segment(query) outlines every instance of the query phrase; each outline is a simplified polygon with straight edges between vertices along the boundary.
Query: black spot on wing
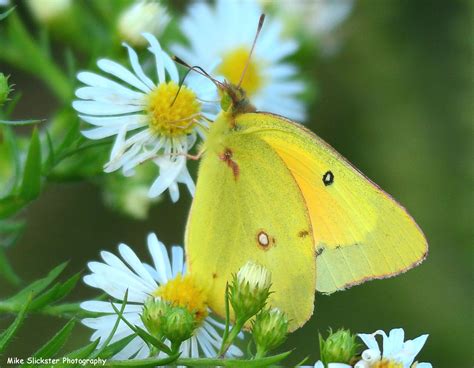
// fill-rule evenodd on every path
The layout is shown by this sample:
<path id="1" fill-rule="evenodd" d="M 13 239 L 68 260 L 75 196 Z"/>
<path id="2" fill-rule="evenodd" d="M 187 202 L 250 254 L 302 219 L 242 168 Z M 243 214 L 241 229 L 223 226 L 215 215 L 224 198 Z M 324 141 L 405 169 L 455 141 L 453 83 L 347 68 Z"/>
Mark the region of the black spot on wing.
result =
<path id="1" fill-rule="evenodd" d="M 327 171 L 323 176 L 322 179 L 323 183 L 325 186 L 329 186 L 329 185 L 333 184 L 334 180 L 334 175 L 331 171 Z"/>

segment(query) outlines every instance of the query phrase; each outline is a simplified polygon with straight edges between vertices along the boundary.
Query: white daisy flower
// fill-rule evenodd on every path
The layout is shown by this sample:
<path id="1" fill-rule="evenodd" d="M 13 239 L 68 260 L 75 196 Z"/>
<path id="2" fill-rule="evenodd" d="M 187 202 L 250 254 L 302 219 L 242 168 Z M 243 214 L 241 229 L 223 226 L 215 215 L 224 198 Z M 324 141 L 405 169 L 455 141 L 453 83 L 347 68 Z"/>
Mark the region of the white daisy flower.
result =
<path id="1" fill-rule="evenodd" d="M 122 38 L 133 46 L 142 47 L 146 45 L 146 41 L 142 34 L 144 32 L 150 33 L 158 37 L 164 30 L 168 24 L 171 18 L 168 13 L 166 8 L 157 1 L 140 0 L 133 3 L 122 12 L 118 18 L 117 27 L 119 34 Z"/>
<path id="2" fill-rule="evenodd" d="M 80 99 L 73 102 L 73 106 L 79 113 L 82 120 L 97 127 L 82 132 L 88 139 L 101 139 L 115 136 L 115 142 L 111 151 L 109 162 L 105 163 L 104 172 L 110 172 L 121 169 L 126 176 L 133 175 L 135 167 L 147 161 L 153 161 L 160 169 L 160 174 L 149 190 L 149 197 L 156 197 L 169 188 L 173 202 L 179 199 L 178 183 L 184 183 L 190 192 L 194 194 L 194 183 L 186 167 L 186 156 L 195 143 L 198 133 L 202 135 L 208 119 L 215 119 L 218 106 L 217 102 L 208 102 L 214 99 L 216 88 L 213 83 L 199 75 L 179 90 L 179 77 L 177 67 L 170 57 L 161 48 L 156 38 L 147 32 L 143 34 L 150 46 L 148 50 L 155 56 L 157 77 L 156 82 L 147 76 L 140 65 L 136 52 L 125 43 L 133 72 L 112 60 L 102 59 L 97 62 L 98 67 L 110 76 L 106 77 L 90 72 L 80 72 L 76 77 L 87 86 L 76 89 L 76 96 Z"/>
<path id="3" fill-rule="evenodd" d="M 404 330 L 400 328 L 390 330 L 388 337 L 384 331 L 379 330 L 371 334 L 358 334 L 368 348 L 362 352 L 362 360 L 355 364 L 355 368 L 377 368 L 383 363 L 383 367 L 402 368 L 408 368 L 413 367 L 413 363 L 417 354 L 420 352 L 428 337 L 427 333 L 412 340 L 404 341 Z M 432 368 L 431 363 L 416 363 L 416 368 Z M 376 335 L 381 335 L 383 339 L 383 344 L 381 350 L 376 339 Z"/>
<path id="4" fill-rule="evenodd" d="M 189 46 L 179 45 L 173 45 L 171 48 L 175 54 L 192 65 L 198 65 L 214 75 L 219 76 L 234 84 L 238 84 L 248 59 L 260 17 L 263 12 L 258 2 L 217 0 L 215 7 L 205 3 L 194 4 L 190 9 L 188 15 L 181 21 L 181 28 L 189 42 Z M 255 106 L 260 110 L 281 114 L 297 121 L 303 121 L 305 117 L 305 107 L 298 97 L 305 89 L 304 83 L 295 79 L 299 73 L 295 66 L 283 60 L 295 52 L 298 47 L 296 40 L 282 38 L 282 32 L 283 26 L 280 20 L 267 18 L 253 53 L 243 81 L 242 86 Z"/>
<path id="5" fill-rule="evenodd" d="M 329 363 L 325 366 L 321 360 L 319 360 L 313 365 L 315 366 L 301 366 L 301 368 L 352 368 L 352 366 L 344 363 Z"/>
<path id="6" fill-rule="evenodd" d="M 353 8 L 354 0 L 328 0 L 296 1 L 286 0 L 276 3 L 271 0 L 259 0 L 265 7 L 274 8 L 278 15 L 282 17 L 289 31 L 294 31 L 294 29 L 302 27 L 308 31 L 311 35 L 320 38 L 325 36 L 334 31 L 350 14 Z"/>
<path id="7" fill-rule="evenodd" d="M 195 312 L 200 318 L 199 325 L 190 339 L 183 342 L 180 348 L 181 357 L 215 357 L 222 343 L 222 339 L 218 331 L 223 329 L 224 325 L 209 316 L 203 292 L 195 284 L 191 276 L 186 274 L 186 268 L 183 256 L 183 248 L 174 245 L 171 250 L 172 258 L 169 258 L 165 245 L 159 241 L 155 234 L 150 234 L 147 241 L 153 264 L 142 263 L 130 247 L 124 244 L 119 245 L 119 253 L 123 260 L 108 251 L 101 251 L 101 256 L 104 262 L 90 262 L 88 266 L 92 273 L 84 277 L 84 282 L 90 286 L 100 289 L 117 300 L 122 300 L 128 289 L 128 303 L 125 308 L 123 316 L 132 324 L 146 329 L 142 321 L 141 316 L 145 302 L 151 297 L 167 301 L 175 305 L 181 306 Z M 86 301 L 81 304 L 81 308 L 93 312 L 104 313 L 104 316 L 83 319 L 81 323 L 95 330 L 91 337 L 92 341 L 100 338 L 99 346 L 106 340 L 117 320 L 117 315 L 108 301 Z M 140 359 L 149 357 L 150 353 L 147 343 L 137 336 L 122 350 L 113 357 L 120 360 L 132 358 Z M 132 334 L 134 332 L 121 320 L 111 341 L 112 343 Z M 243 353 L 234 345 L 227 352 L 228 356 L 239 356 Z M 121 304 L 117 303 L 117 309 L 121 309 Z"/>
<path id="8" fill-rule="evenodd" d="M 328 363 L 327 366 L 327 368 L 353 368 L 349 365 L 344 363 Z M 325 368 L 325 367 L 322 361 L 321 362 L 320 360 L 315 363 L 314 368 Z M 305 367 L 311 367 L 309 366 L 302 366 Z M 312 365 L 311 368 L 313 368 Z"/>

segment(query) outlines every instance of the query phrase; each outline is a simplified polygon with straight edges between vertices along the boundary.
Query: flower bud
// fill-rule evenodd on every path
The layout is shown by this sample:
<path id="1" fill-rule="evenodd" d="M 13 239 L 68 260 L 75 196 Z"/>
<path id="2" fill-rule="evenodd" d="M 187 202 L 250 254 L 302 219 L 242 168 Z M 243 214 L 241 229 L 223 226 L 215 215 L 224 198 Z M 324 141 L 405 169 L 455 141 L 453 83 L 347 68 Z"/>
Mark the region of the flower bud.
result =
<path id="1" fill-rule="evenodd" d="M 158 337 L 163 335 L 162 329 L 165 316 L 172 307 L 166 302 L 161 300 L 158 300 L 152 297 L 146 300 L 141 316 L 142 321 L 146 328 L 153 336 Z"/>
<path id="2" fill-rule="evenodd" d="M 247 320 L 256 314 L 264 307 L 270 292 L 269 291 L 271 284 L 271 275 L 269 271 L 262 266 L 249 261 L 242 267 L 234 278 L 230 287 L 230 302 L 235 313 L 236 318 L 245 321 Z"/>
<path id="3" fill-rule="evenodd" d="M 162 331 L 163 335 L 173 343 L 178 344 L 190 338 L 192 335 L 197 325 L 196 320 L 194 314 L 190 312 L 187 308 L 179 307 L 171 307 L 164 316 L 163 321 L 162 327 Z"/>
<path id="4" fill-rule="evenodd" d="M 27 4 L 33 16 L 39 23 L 47 25 L 68 14 L 72 4 L 72 0 L 28 0 Z"/>
<path id="5" fill-rule="evenodd" d="M 169 23 L 170 17 L 167 12 L 166 8 L 161 5 L 158 1 L 138 1 L 123 11 L 118 20 L 117 26 L 120 37 L 134 46 L 141 47 L 145 46 L 147 42 L 141 33 L 150 33 L 156 36 L 160 35 Z"/>
<path id="6" fill-rule="evenodd" d="M 265 309 L 258 313 L 252 325 L 252 332 L 253 338 L 257 347 L 257 351 L 265 353 L 278 347 L 285 341 L 288 330 L 288 320 L 285 314 L 276 308 L 270 309 Z"/>
<path id="7" fill-rule="evenodd" d="M 6 76 L 2 73 L 0 73 L 0 106 L 1 106 L 7 101 L 8 97 L 9 94 L 11 90 L 9 85 L 8 84 L 8 76 Z"/>
<path id="8" fill-rule="evenodd" d="M 330 329 L 328 338 L 325 341 L 320 334 L 319 337 L 321 360 L 326 364 L 331 362 L 338 363 L 350 363 L 352 358 L 355 356 L 360 345 L 356 341 L 356 335 L 352 334 L 349 330 L 340 329 L 334 333 Z"/>

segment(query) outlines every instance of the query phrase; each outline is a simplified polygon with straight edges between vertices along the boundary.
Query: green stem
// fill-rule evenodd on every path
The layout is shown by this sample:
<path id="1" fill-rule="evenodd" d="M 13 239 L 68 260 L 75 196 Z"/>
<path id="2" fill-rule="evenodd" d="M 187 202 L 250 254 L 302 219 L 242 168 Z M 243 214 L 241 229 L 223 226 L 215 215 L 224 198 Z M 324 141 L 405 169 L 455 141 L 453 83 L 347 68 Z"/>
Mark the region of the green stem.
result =
<path id="1" fill-rule="evenodd" d="M 224 337 L 221 348 L 219 352 L 219 357 L 224 357 L 225 354 L 232 344 L 233 342 L 240 332 L 244 325 L 245 321 L 239 320 L 237 320 L 235 324 L 230 331 L 228 335 Z"/>
<path id="2" fill-rule="evenodd" d="M 257 346 L 257 353 L 256 351 L 255 359 L 260 359 L 265 357 L 266 355 L 266 351 L 264 350 L 259 346 Z"/>
<path id="3" fill-rule="evenodd" d="M 81 318 L 86 317 L 94 317 L 101 314 L 86 311 L 80 308 L 79 303 L 65 303 L 51 306 L 46 306 L 38 310 L 30 311 L 30 313 L 34 312 L 39 314 L 57 317 L 62 318 L 71 318 L 72 316 L 76 316 Z M 0 313 L 19 313 L 22 307 L 22 306 L 15 303 L 9 303 L 4 301 L 0 301 Z"/>

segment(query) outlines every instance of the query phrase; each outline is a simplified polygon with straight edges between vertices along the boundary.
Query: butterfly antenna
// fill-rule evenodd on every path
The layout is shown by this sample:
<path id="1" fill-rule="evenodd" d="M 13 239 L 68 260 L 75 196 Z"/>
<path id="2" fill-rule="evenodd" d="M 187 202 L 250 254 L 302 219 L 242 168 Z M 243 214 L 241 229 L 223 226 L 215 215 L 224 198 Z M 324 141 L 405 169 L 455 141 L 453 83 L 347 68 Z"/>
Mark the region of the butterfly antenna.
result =
<path id="1" fill-rule="evenodd" d="M 255 35 L 251 49 L 244 68 L 242 73 L 238 84 L 237 85 L 238 88 L 240 88 L 246 73 L 249 66 L 250 62 L 256 43 L 257 40 L 262 29 L 265 18 L 265 14 L 261 14 L 261 15 L 259 19 L 257 30 Z"/>
<path id="2" fill-rule="evenodd" d="M 188 72 L 194 71 L 203 76 L 207 78 L 216 85 L 216 87 L 220 88 L 224 87 L 224 84 L 211 76 L 201 67 L 199 66 L 192 66 L 187 63 L 180 58 L 176 56 L 172 56 L 172 59 L 177 63 L 189 69 L 185 77 L 190 73 Z"/>
<path id="3" fill-rule="evenodd" d="M 189 74 L 193 69 L 191 68 L 189 68 L 186 72 L 182 79 L 181 80 L 179 84 L 179 86 L 178 91 L 177 91 L 175 96 L 170 106 L 171 107 L 173 106 L 176 101 L 181 90 L 185 80 Z"/>

